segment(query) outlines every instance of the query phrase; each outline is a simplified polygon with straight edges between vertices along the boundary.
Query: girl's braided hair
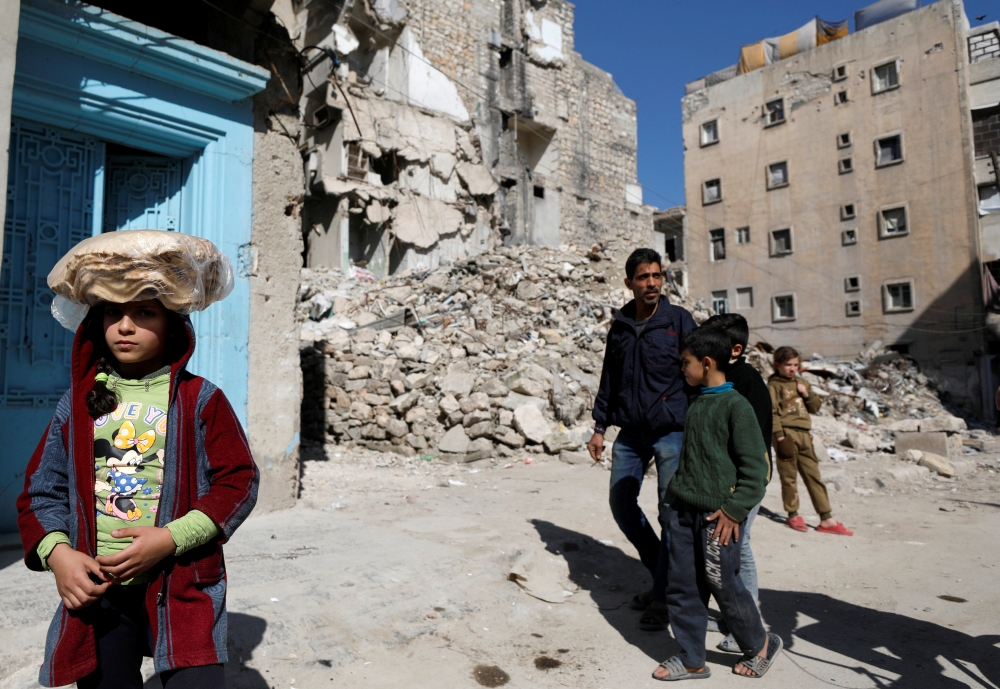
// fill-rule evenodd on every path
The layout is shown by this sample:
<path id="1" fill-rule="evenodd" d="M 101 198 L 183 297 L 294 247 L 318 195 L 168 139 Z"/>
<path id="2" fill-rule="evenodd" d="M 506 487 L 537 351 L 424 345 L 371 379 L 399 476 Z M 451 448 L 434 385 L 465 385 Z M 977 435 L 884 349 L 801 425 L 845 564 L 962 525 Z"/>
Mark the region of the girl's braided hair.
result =
<path id="1" fill-rule="evenodd" d="M 100 357 L 97 362 L 98 378 L 95 382 L 93 388 L 87 393 L 86 400 L 88 412 L 92 418 L 96 419 L 112 412 L 116 409 L 120 401 L 117 392 L 108 387 L 106 376 L 114 372 L 113 368 L 106 357 Z"/>

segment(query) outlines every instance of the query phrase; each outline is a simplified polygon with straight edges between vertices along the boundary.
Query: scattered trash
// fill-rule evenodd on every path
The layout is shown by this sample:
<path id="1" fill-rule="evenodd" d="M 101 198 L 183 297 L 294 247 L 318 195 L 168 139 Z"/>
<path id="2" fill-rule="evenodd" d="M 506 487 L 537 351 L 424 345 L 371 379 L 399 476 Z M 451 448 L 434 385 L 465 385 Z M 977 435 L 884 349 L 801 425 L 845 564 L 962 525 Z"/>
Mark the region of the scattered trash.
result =
<path id="1" fill-rule="evenodd" d="M 563 603 L 567 595 L 574 595 L 561 583 L 569 577 L 565 562 L 540 550 L 532 549 L 521 554 L 511 567 L 508 580 L 514 582 L 529 595 L 549 603 Z"/>
<path id="2" fill-rule="evenodd" d="M 273 597 L 269 600 L 272 602 L 280 602 L 278 598 Z"/>
<path id="3" fill-rule="evenodd" d="M 464 482 L 452 479 L 448 479 L 448 485 L 455 486 L 463 486 L 467 485 Z"/>
<path id="4" fill-rule="evenodd" d="M 959 603 L 963 603 L 968 602 L 967 599 L 950 595 L 939 595 L 938 598 L 945 601 Z"/>

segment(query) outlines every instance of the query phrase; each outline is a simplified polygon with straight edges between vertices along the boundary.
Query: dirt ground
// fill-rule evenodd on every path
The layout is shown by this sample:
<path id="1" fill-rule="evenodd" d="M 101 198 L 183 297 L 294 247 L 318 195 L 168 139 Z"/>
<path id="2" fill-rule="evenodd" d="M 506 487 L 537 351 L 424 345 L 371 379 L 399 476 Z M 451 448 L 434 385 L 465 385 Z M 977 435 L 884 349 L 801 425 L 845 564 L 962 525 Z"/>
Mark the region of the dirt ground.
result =
<path id="1" fill-rule="evenodd" d="M 306 462 L 302 498 L 293 510 L 251 517 L 228 546 L 230 651 L 230 687 L 590 687 L 656 686 L 650 675 L 657 663 L 678 651 L 668 632 L 641 632 L 627 600 L 649 585 L 649 578 L 612 520 L 607 504 L 608 471 L 601 466 L 571 465 L 533 454 L 531 463 L 455 465 L 332 449 L 328 460 Z M 765 623 L 784 638 L 786 648 L 764 681 L 780 687 L 1000 687 L 1000 552 L 993 544 L 1000 525 L 1000 463 L 995 455 L 977 454 L 978 469 L 954 481 L 939 479 L 897 484 L 885 471 L 896 459 L 877 456 L 822 467 L 831 474 L 844 472 L 832 497 L 836 516 L 856 531 L 854 538 L 791 531 L 769 515 L 781 514 L 780 487 L 773 480 L 753 532 Z M 26 571 L 16 550 L 0 551 L 0 687 L 34 687 L 46 629 L 57 599 L 51 576 Z M 533 552 L 551 565 L 565 593 L 561 605 L 532 598 L 507 578 L 515 560 Z M 747 680 L 729 674 L 736 657 L 713 650 L 721 635 L 707 634 L 713 686 L 742 686 Z M 655 480 L 648 480 L 640 500 L 648 515 L 655 515 Z"/>

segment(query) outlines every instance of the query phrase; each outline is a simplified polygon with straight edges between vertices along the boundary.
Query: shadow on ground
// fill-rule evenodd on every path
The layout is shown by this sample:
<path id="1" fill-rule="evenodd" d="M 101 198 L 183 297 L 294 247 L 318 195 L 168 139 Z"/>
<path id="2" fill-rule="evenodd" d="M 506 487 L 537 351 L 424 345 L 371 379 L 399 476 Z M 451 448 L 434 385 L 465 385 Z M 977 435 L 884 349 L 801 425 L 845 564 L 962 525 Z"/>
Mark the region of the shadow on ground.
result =
<path id="1" fill-rule="evenodd" d="M 653 661 L 647 671 L 652 672 L 656 664 L 678 653 L 680 649 L 668 631 L 652 632 L 640 630 L 638 624 L 641 613 L 630 608 L 628 603 L 635 594 L 649 589 L 651 584 L 648 572 L 639 561 L 613 546 L 607 546 L 587 535 L 541 520 L 531 520 L 548 551 L 565 559 L 569 566 L 569 576 L 571 581 L 590 593 L 591 597 L 610 626 L 616 630 L 624 640 L 644 653 Z M 710 663 L 732 666 L 736 659 L 733 655 L 718 652 L 710 647 L 707 658 Z"/>
<path id="2" fill-rule="evenodd" d="M 789 661 L 827 685 L 841 686 L 815 671 L 817 664 L 827 664 L 841 673 L 846 669 L 875 686 L 899 689 L 946 689 L 971 686 L 991 687 L 983 678 L 1000 688 L 1000 635 L 971 636 L 954 629 L 902 615 L 865 608 L 816 593 L 760 590 L 761 605 L 768 628 L 782 636 Z M 649 575 L 639 561 L 615 547 L 606 546 L 587 535 L 541 520 L 531 521 L 549 551 L 568 562 L 571 581 L 590 593 L 606 621 L 627 641 L 656 663 L 680 651 L 669 632 L 644 632 L 637 627 L 640 614 L 627 606 L 633 595 L 649 587 Z M 737 657 L 712 650 L 721 637 L 709 634 L 708 662 L 732 667 Z M 795 648 L 797 638 L 819 647 L 838 658 L 816 658 Z M 957 672 L 952 666 L 968 681 L 960 682 L 944 674 Z M 799 628 L 800 613 L 811 620 Z"/>
<path id="3" fill-rule="evenodd" d="M 1000 635 L 971 636 L 951 628 L 894 613 L 873 610 L 838 600 L 824 594 L 760 589 L 760 600 L 769 628 L 784 638 L 788 659 L 810 674 L 819 662 L 849 669 L 878 686 L 890 686 L 896 689 L 922 689 L 976 686 L 988 687 L 983 677 L 994 685 L 1000 685 L 1000 651 L 995 644 L 1000 641 Z M 836 661 L 814 658 L 796 649 L 796 637 L 843 657 Z M 959 681 L 945 675 L 946 666 L 939 657 L 958 670 L 965 681 Z M 863 667 L 860 662 L 900 677 L 894 681 Z M 800 613 L 814 620 L 801 627 L 797 627 Z"/>
<path id="4" fill-rule="evenodd" d="M 245 667 L 244 663 L 252 659 L 254 649 L 262 642 L 267 623 L 264 619 L 240 613 L 229 613 L 228 618 L 228 653 L 229 661 L 226 665 L 226 682 L 228 689 L 267 689 L 271 686 L 257 670 Z M 163 689 L 158 676 L 154 675 L 144 685 L 144 689 Z"/>

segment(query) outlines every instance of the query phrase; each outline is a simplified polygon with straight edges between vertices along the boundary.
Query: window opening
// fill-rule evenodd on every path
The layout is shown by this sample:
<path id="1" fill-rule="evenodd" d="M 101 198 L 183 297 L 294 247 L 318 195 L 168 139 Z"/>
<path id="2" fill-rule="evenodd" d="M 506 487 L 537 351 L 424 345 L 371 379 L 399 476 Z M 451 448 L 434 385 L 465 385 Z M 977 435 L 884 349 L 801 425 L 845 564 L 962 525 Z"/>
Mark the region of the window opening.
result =
<path id="1" fill-rule="evenodd" d="M 718 127 L 718 123 L 716 119 L 703 124 L 701 128 L 701 145 L 704 146 L 719 142 Z"/>
<path id="2" fill-rule="evenodd" d="M 861 280 L 860 276 L 852 276 L 845 278 L 845 291 L 850 292 L 859 291 L 861 284 Z"/>
<path id="3" fill-rule="evenodd" d="M 750 228 L 748 227 L 736 228 L 736 244 L 750 244 Z"/>
<path id="4" fill-rule="evenodd" d="M 728 295 L 726 290 L 712 291 L 712 307 L 716 314 L 723 314 L 728 313 Z"/>
<path id="5" fill-rule="evenodd" d="M 791 229 L 774 230 L 771 234 L 771 256 L 777 256 L 792 253 L 792 244 Z"/>
<path id="6" fill-rule="evenodd" d="M 785 117 L 783 99 L 777 99 L 765 103 L 766 125 L 768 126 L 778 124 L 784 121 Z"/>
<path id="7" fill-rule="evenodd" d="M 848 317 L 857 316 L 861 316 L 861 301 L 856 300 L 846 302 L 846 314 Z"/>
<path id="8" fill-rule="evenodd" d="M 907 311 L 913 309 L 913 290 L 911 281 L 900 281 L 902 282 L 888 283 L 884 286 L 884 308 L 886 312 Z"/>
<path id="9" fill-rule="evenodd" d="M 856 216 L 855 205 L 852 203 L 848 204 L 845 204 L 841 206 L 840 214 L 841 220 L 847 220 L 854 219 Z"/>
<path id="10" fill-rule="evenodd" d="M 543 186 L 535 185 L 533 187 L 533 194 L 535 198 L 545 199 L 545 189 Z"/>
<path id="11" fill-rule="evenodd" d="M 853 162 L 852 158 L 849 157 L 845 158 L 841 158 L 838 163 L 839 173 L 844 174 L 853 172 Z"/>
<path id="12" fill-rule="evenodd" d="M 889 165 L 903 161 L 903 152 L 901 134 L 884 137 L 876 140 L 875 146 L 876 152 L 876 166 L 879 167 Z"/>
<path id="13" fill-rule="evenodd" d="M 706 205 L 720 201 L 722 200 L 721 191 L 721 180 L 719 179 L 707 180 L 703 185 L 703 205 Z"/>
<path id="14" fill-rule="evenodd" d="M 725 229 L 716 229 L 710 231 L 711 257 L 712 262 L 725 259 Z"/>
<path id="15" fill-rule="evenodd" d="M 850 132 L 846 132 L 838 135 L 837 142 L 838 148 L 841 149 L 849 147 L 852 145 L 852 137 Z"/>
<path id="16" fill-rule="evenodd" d="M 908 221 L 906 207 L 897 207 L 899 208 L 884 209 L 880 211 L 879 216 L 881 235 L 885 237 L 898 236 L 908 234 Z"/>
<path id="17" fill-rule="evenodd" d="M 846 89 L 840 91 L 836 93 L 835 98 L 835 104 L 840 105 L 845 104 L 849 102 L 848 92 Z"/>
<path id="18" fill-rule="evenodd" d="M 875 67 L 873 71 L 872 83 L 873 93 L 878 93 L 893 89 L 899 86 L 899 77 L 898 64 L 895 60 Z"/>
<path id="19" fill-rule="evenodd" d="M 775 163 L 768 166 L 768 189 L 773 189 L 785 186 L 789 184 L 788 175 L 787 161 Z"/>
<path id="20" fill-rule="evenodd" d="M 842 232 L 842 245 L 847 246 L 856 244 L 858 240 L 857 235 L 857 229 L 849 229 Z"/>
<path id="21" fill-rule="evenodd" d="M 796 316 L 795 311 L 795 301 L 793 295 L 782 295 L 773 297 L 773 304 L 772 317 L 774 321 L 783 321 L 794 320 Z"/>
<path id="22" fill-rule="evenodd" d="M 833 81 L 841 81 L 846 79 L 848 75 L 847 69 L 847 65 L 838 65 L 834 68 L 833 77 Z"/>
<path id="23" fill-rule="evenodd" d="M 348 171 L 348 177 L 353 179 L 362 180 L 366 180 L 369 167 L 368 158 L 359 143 L 350 143 L 347 145 Z"/>

